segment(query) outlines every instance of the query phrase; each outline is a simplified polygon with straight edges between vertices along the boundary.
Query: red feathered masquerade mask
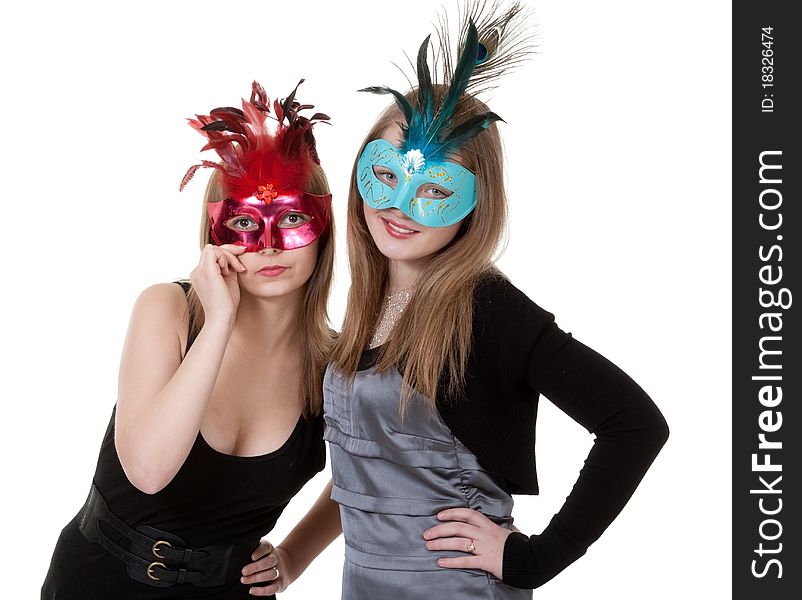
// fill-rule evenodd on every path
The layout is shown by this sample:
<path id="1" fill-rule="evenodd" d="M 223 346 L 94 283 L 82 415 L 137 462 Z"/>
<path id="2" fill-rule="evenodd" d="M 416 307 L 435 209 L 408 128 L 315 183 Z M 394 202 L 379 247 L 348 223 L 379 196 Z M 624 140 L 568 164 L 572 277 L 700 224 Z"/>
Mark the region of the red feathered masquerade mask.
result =
<path id="1" fill-rule="evenodd" d="M 232 107 L 215 108 L 207 115 L 197 115 L 197 119 L 188 119 L 190 125 L 209 140 L 202 150 L 214 150 L 222 160 L 222 164 L 205 160 L 189 168 L 180 185 L 181 191 L 199 168 L 208 167 L 221 170 L 224 201 L 207 203 L 212 238 L 217 245 L 229 243 L 246 246 L 249 253 L 267 247 L 287 250 L 309 245 L 326 230 L 330 216 L 331 195 L 313 195 L 302 190 L 308 183 L 313 163 L 319 164 L 312 128 L 315 123 L 329 121 L 328 115 L 317 113 L 307 118 L 297 113 L 314 106 L 301 104 L 294 99 L 298 86 L 282 101 L 276 100 L 272 103 L 274 115 L 270 115 L 270 101 L 261 85 L 254 81 L 250 101 L 242 100 L 242 110 Z M 267 126 L 268 117 L 278 123 L 274 134 Z"/>

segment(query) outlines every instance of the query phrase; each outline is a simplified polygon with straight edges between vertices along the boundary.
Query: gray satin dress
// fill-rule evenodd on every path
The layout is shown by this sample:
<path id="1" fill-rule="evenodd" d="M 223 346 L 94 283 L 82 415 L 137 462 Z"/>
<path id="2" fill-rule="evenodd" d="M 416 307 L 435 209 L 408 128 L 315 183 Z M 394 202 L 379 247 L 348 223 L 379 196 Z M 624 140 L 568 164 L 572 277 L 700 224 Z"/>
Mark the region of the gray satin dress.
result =
<path id="1" fill-rule="evenodd" d="M 329 441 L 333 479 L 332 499 L 340 504 L 345 550 L 342 595 L 343 600 L 406 600 L 459 598 L 505 600 L 532 599 L 532 591 L 510 587 L 484 571 L 447 569 L 437 566 L 438 557 L 465 556 L 462 552 L 427 550 L 422 535 L 425 530 L 440 523 L 434 515 L 446 508 L 467 507 L 480 511 L 501 526 L 510 527 L 513 498 L 501 488 L 494 474 L 484 470 L 475 457 L 452 433 L 436 411 L 428 408 L 422 396 L 412 394 L 403 423 L 399 414 L 401 377 L 396 369 L 380 374 L 372 367 L 357 372 L 352 387 L 330 364 L 324 376 L 324 395 L 325 439 Z"/>

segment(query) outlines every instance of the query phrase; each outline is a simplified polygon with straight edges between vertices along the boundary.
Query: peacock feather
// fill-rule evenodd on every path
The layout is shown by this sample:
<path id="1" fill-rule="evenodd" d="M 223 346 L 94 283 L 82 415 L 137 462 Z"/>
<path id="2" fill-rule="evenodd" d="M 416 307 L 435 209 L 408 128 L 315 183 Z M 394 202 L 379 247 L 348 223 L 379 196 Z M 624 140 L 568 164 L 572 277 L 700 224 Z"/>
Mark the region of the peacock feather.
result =
<path id="1" fill-rule="evenodd" d="M 527 14 L 518 1 L 504 10 L 499 0 L 468 0 L 460 16 L 460 30 L 455 61 L 449 37 L 447 19 L 442 15 L 437 30 L 437 52 L 434 58 L 435 71 L 445 86 L 445 92 L 438 95 L 443 99 L 438 103 L 428 57 L 431 36 L 427 37 L 419 48 L 414 69 L 417 80 L 415 101 L 410 102 L 405 95 L 387 86 L 372 86 L 358 91 L 392 95 L 405 120 L 401 125 L 404 137 L 401 153 L 408 153 L 416 149 L 428 162 L 443 162 L 464 144 L 502 118 L 491 111 L 461 119 L 457 112 L 458 101 L 466 94 L 476 94 L 495 88 L 499 77 L 525 60 L 534 50 L 533 40 L 527 22 Z"/>

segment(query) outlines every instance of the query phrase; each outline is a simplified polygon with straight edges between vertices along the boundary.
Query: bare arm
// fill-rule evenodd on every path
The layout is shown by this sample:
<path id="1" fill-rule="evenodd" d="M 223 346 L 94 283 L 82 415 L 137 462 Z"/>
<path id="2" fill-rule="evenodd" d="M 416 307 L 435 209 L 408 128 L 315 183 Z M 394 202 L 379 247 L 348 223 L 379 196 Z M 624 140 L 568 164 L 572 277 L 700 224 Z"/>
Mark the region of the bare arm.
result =
<path id="1" fill-rule="evenodd" d="M 185 327 L 186 300 L 179 286 L 172 284 L 159 284 L 146 289 L 139 297 L 133 311 L 121 360 L 115 428 L 115 444 L 123 468 L 131 483 L 145 493 L 156 493 L 170 482 L 184 462 L 199 432 L 224 354 L 235 316 L 238 299 L 238 286 L 233 298 L 231 284 L 237 287 L 236 276 L 228 267 L 241 264 L 233 254 L 216 247 L 206 248 L 192 277 L 205 308 L 209 305 L 204 326 L 183 361 L 181 355 L 180 331 Z M 226 262 L 223 267 L 217 262 L 222 256 Z"/>
<path id="2" fill-rule="evenodd" d="M 342 533 L 339 504 L 330 498 L 333 486 L 331 479 L 313 506 L 307 514 L 279 545 L 291 558 L 293 580 L 298 578 L 320 553 L 335 539 Z"/>
<path id="3" fill-rule="evenodd" d="M 274 548 L 269 542 L 263 542 L 251 557 L 255 562 L 244 566 L 242 582 L 248 584 L 263 582 L 270 582 L 269 586 L 258 586 L 251 588 L 251 595 L 266 596 L 283 591 L 304 572 L 311 562 L 342 532 L 339 508 L 339 504 L 330 499 L 333 481 L 329 481 L 316 502 L 280 545 Z"/>

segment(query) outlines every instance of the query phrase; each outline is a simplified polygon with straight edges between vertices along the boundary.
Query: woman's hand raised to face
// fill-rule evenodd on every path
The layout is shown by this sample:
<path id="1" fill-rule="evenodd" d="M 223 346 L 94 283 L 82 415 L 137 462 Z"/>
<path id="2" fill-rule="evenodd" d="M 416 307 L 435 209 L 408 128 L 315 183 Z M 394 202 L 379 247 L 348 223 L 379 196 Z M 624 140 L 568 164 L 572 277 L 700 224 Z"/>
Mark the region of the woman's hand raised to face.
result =
<path id="1" fill-rule="evenodd" d="M 240 295 L 237 273 L 247 270 L 237 257 L 245 252 L 245 247 L 231 244 L 216 246 L 208 243 L 202 250 L 199 262 L 190 275 L 190 280 L 203 306 L 206 321 L 218 319 L 223 320 L 233 321 L 239 303 Z"/>

